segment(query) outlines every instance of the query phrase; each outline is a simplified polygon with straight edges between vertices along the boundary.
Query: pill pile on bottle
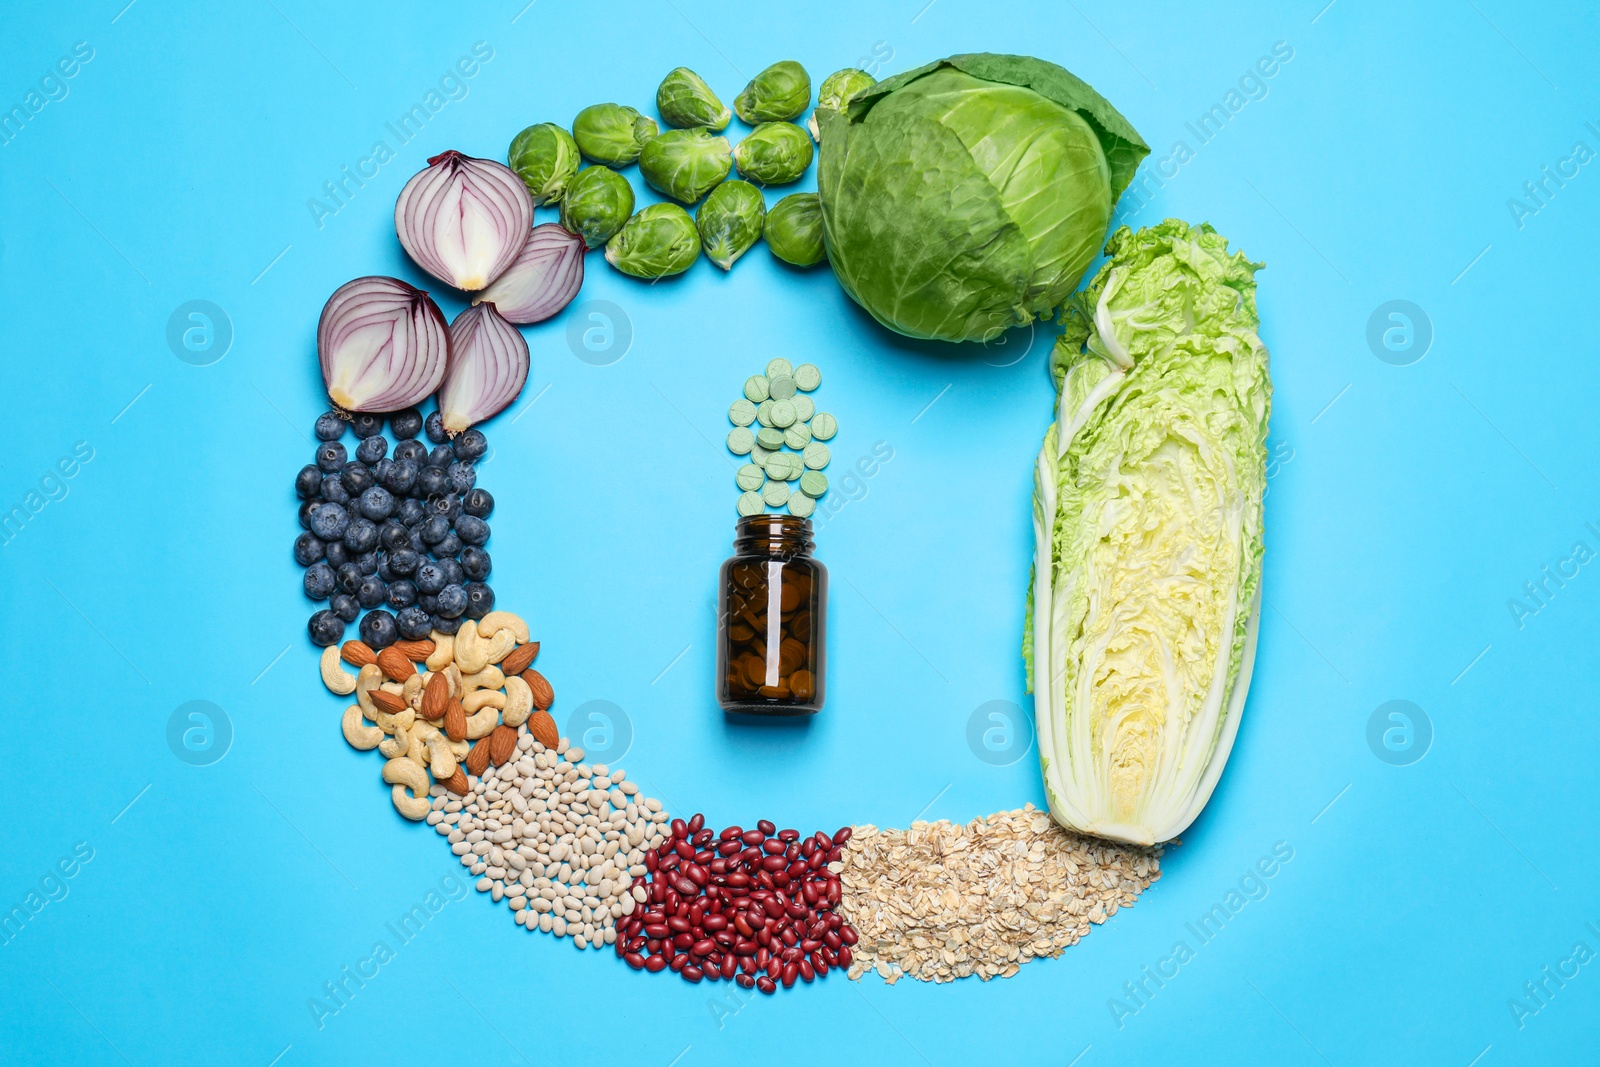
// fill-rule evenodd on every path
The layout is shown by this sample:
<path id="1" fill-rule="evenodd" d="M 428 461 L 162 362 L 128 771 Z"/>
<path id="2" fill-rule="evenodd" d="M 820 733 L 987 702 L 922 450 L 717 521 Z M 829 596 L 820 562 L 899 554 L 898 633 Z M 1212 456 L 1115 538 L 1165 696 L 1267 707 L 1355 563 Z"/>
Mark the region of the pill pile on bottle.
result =
<path id="1" fill-rule="evenodd" d="M 809 362 L 796 367 L 781 357 L 769 361 L 763 374 L 752 375 L 744 382 L 743 396 L 728 409 L 733 428 L 727 436 L 727 447 L 736 455 L 750 457 L 736 472 L 736 483 L 741 492 L 736 505 L 741 517 L 760 514 L 768 508 L 786 508 L 788 513 L 801 518 L 811 515 L 819 499 L 827 492 L 828 482 L 822 471 L 832 458 L 826 443 L 837 433 L 837 421 L 831 414 L 817 411 L 809 395 L 821 385 L 821 371 Z"/>

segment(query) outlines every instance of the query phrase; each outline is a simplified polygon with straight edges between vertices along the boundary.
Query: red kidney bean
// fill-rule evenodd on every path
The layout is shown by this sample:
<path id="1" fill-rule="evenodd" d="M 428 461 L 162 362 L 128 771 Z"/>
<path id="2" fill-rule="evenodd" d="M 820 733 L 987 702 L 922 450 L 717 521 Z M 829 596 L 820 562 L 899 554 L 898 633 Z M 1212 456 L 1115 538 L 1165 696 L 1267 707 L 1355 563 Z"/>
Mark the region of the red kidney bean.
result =
<path id="1" fill-rule="evenodd" d="M 814 852 L 807 858 L 806 865 L 809 870 L 814 871 L 822 870 L 826 861 L 824 852 Z"/>
<path id="2" fill-rule="evenodd" d="M 683 954 L 677 954 L 668 959 L 667 966 L 676 973 L 681 973 L 684 968 L 688 965 L 689 957 Z"/>
<path id="3" fill-rule="evenodd" d="M 828 931 L 826 919 L 822 917 L 818 917 L 807 929 L 807 937 L 816 940 L 820 940 Z"/>
<path id="4" fill-rule="evenodd" d="M 667 920 L 666 925 L 667 929 L 675 933 L 689 932 L 693 926 L 687 917 L 680 915 L 674 915 Z"/>
<path id="5" fill-rule="evenodd" d="M 704 866 L 716 858 L 716 853 L 712 850 L 703 850 L 696 851 L 691 859 L 697 865 Z"/>
<path id="6" fill-rule="evenodd" d="M 809 960 L 802 959 L 798 964 L 799 975 L 805 982 L 809 983 L 813 981 L 816 975 L 815 969 Z"/>
<path id="7" fill-rule="evenodd" d="M 735 978 L 736 983 L 742 988 L 749 989 L 755 986 L 755 981 L 747 974 L 738 974 Z"/>
<path id="8" fill-rule="evenodd" d="M 694 834 L 699 832 L 703 828 L 705 820 L 703 814 L 695 814 L 684 827 L 688 834 Z M 678 830 L 680 823 L 675 820 L 673 824 L 674 833 L 681 836 L 682 832 Z"/>
<path id="9" fill-rule="evenodd" d="M 764 927 L 756 931 L 754 938 L 761 946 L 770 946 L 772 938 L 771 931 Z"/>
<path id="10" fill-rule="evenodd" d="M 792 988 L 799 973 L 799 969 L 798 964 L 790 962 L 784 965 L 781 972 L 781 978 L 784 988 Z"/>
<path id="11" fill-rule="evenodd" d="M 666 887 L 664 882 L 657 880 L 652 883 L 650 893 L 650 897 L 653 902 L 659 904 L 665 900 Z"/>
<path id="12" fill-rule="evenodd" d="M 789 887 L 791 880 L 785 872 L 781 871 L 769 874 L 774 886 L 785 891 Z"/>
<path id="13" fill-rule="evenodd" d="M 809 960 L 816 974 L 820 977 L 828 974 L 830 967 L 820 953 L 816 953 L 811 956 Z"/>
<path id="14" fill-rule="evenodd" d="M 800 948 L 792 946 L 783 950 L 780 954 L 780 958 L 784 963 L 797 962 L 803 954 Z"/>
<path id="15" fill-rule="evenodd" d="M 655 850 L 650 850 L 644 854 L 644 863 L 649 873 L 655 873 L 658 868 L 659 858 Z"/>
<path id="16" fill-rule="evenodd" d="M 823 957 L 831 966 L 836 966 L 838 957 L 835 951 L 826 947 L 820 951 Z"/>
<path id="17" fill-rule="evenodd" d="M 670 936 L 673 931 L 670 923 L 683 922 L 675 917 L 667 923 L 655 923 L 649 924 L 644 928 L 647 935 L 651 938 L 659 940 Z M 687 929 L 686 921 L 683 928 Z"/>
<path id="18" fill-rule="evenodd" d="M 645 965 L 645 958 L 635 952 L 629 952 L 624 954 L 624 959 L 631 968 L 637 970 L 643 969 Z"/>
<path id="19" fill-rule="evenodd" d="M 797 934 L 790 928 L 785 928 L 782 932 L 781 939 L 785 945 L 792 946 L 798 943 L 799 939 Z"/>
<path id="20" fill-rule="evenodd" d="M 780 854 L 784 852 L 786 846 L 783 842 L 776 839 L 769 838 L 762 843 L 762 849 L 765 853 L 771 855 Z"/>
<path id="21" fill-rule="evenodd" d="M 716 931 L 710 935 L 712 940 L 725 949 L 731 949 L 738 941 L 737 935 L 733 931 L 724 929 Z"/>
<path id="22" fill-rule="evenodd" d="M 755 954 L 759 950 L 759 946 L 756 941 L 747 939 L 737 939 L 733 946 L 733 951 L 735 955 L 742 956 L 750 956 Z"/>
<path id="23" fill-rule="evenodd" d="M 806 939 L 802 939 L 799 946 L 802 951 L 808 955 L 822 946 L 821 940 Z"/>
<path id="24" fill-rule="evenodd" d="M 715 950 L 716 946 L 712 940 L 708 938 L 697 941 L 693 943 L 690 950 L 694 955 L 703 957 L 709 955 Z"/>
<path id="25" fill-rule="evenodd" d="M 681 875 L 673 875 L 670 886 L 679 893 L 685 896 L 697 895 L 700 888 L 695 882 Z"/>
<path id="26" fill-rule="evenodd" d="M 838 966 L 844 968 L 848 968 L 853 960 L 853 955 L 848 947 L 843 947 L 836 953 Z"/>
<path id="27" fill-rule="evenodd" d="M 772 957 L 772 953 L 769 947 L 763 946 L 758 948 L 755 957 L 756 964 L 763 969 L 766 967 Z"/>
<path id="28" fill-rule="evenodd" d="M 737 914 L 733 921 L 734 927 L 747 938 L 753 938 L 755 935 L 755 929 L 750 923 L 744 914 Z"/>
<path id="29" fill-rule="evenodd" d="M 775 824 L 768 820 L 760 820 L 757 824 L 757 829 L 763 834 L 769 836 L 774 835 L 777 829 Z"/>
<path id="30" fill-rule="evenodd" d="M 670 824 L 671 835 L 675 838 L 681 838 L 687 835 L 687 824 L 681 819 L 673 819 Z"/>
<path id="31" fill-rule="evenodd" d="M 715 840 L 714 834 L 709 829 L 704 829 L 692 836 L 691 840 L 697 849 L 703 850 Z"/>
<path id="32" fill-rule="evenodd" d="M 825 851 L 833 846 L 833 841 L 824 831 L 818 831 L 811 839 L 817 843 L 817 847 Z"/>
<path id="33" fill-rule="evenodd" d="M 767 855 L 761 862 L 762 869 L 770 873 L 774 873 L 786 867 L 787 863 L 781 855 Z"/>
<path id="34" fill-rule="evenodd" d="M 646 946 L 649 954 L 662 953 L 662 939 L 647 939 Z"/>
<path id="35" fill-rule="evenodd" d="M 729 888 L 741 889 L 745 889 L 752 883 L 749 875 L 741 871 L 735 871 L 728 874 L 727 879 Z"/>
<path id="36" fill-rule="evenodd" d="M 783 967 L 783 961 L 775 956 L 768 963 L 766 969 L 766 973 L 769 978 L 777 978 L 781 975 Z"/>
<path id="37" fill-rule="evenodd" d="M 853 833 L 853 827 L 846 826 L 837 831 L 833 836 L 832 843 L 836 846 L 842 846 L 849 841 Z"/>
<path id="38" fill-rule="evenodd" d="M 673 945 L 679 949 L 689 949 L 696 943 L 697 939 L 692 931 L 675 934 L 671 940 Z"/>
<path id="39" fill-rule="evenodd" d="M 740 838 L 746 846 L 758 846 L 765 840 L 766 836 L 764 832 L 758 829 L 752 829 L 742 833 Z"/>
<path id="40" fill-rule="evenodd" d="M 733 955 L 728 955 L 723 958 L 720 968 L 721 977 L 725 980 L 732 979 L 737 971 L 739 966 L 738 961 Z"/>
<path id="41" fill-rule="evenodd" d="M 713 882 L 720 882 L 720 884 L 725 884 L 724 876 L 727 874 L 727 861 L 720 857 L 710 859 L 710 861 L 707 865 L 707 869 L 712 878 Z"/>
<path id="42" fill-rule="evenodd" d="M 801 878 L 809 872 L 806 862 L 795 858 L 783 872 L 792 882 Z"/>
<path id="43" fill-rule="evenodd" d="M 717 845 L 716 852 L 723 857 L 729 857 L 734 855 L 740 851 L 742 846 L 739 842 L 731 840 L 724 840 Z"/>
<path id="44" fill-rule="evenodd" d="M 683 977 L 693 983 L 697 983 L 701 981 L 704 976 L 702 969 L 691 964 L 683 967 L 680 972 Z"/>
<path id="45" fill-rule="evenodd" d="M 753 865 L 759 862 L 761 858 L 765 853 L 759 846 L 748 846 L 741 851 L 738 858 L 744 863 Z"/>
<path id="46" fill-rule="evenodd" d="M 687 841 L 680 840 L 674 845 L 674 850 L 679 857 L 692 860 L 696 851 Z"/>
<path id="47" fill-rule="evenodd" d="M 756 979 L 755 985 L 761 993 L 769 995 L 773 994 L 776 990 L 776 983 L 769 977 L 763 976 Z"/>
<path id="48" fill-rule="evenodd" d="M 721 831 L 719 835 L 719 839 L 724 842 L 729 841 L 740 836 L 743 832 L 741 827 L 734 825 L 726 828 Z"/>
<path id="49" fill-rule="evenodd" d="M 822 939 L 825 946 L 830 949 L 836 951 L 842 946 L 842 940 L 840 936 L 837 932 L 831 930 L 824 934 Z"/>
<path id="50" fill-rule="evenodd" d="M 852 946 L 856 944 L 858 940 L 858 934 L 853 927 L 844 924 L 839 930 L 839 935 L 842 941 L 845 946 Z"/>
<path id="51" fill-rule="evenodd" d="M 776 889 L 777 887 L 771 872 L 762 869 L 757 871 L 756 876 L 757 881 L 769 889 Z"/>
<path id="52" fill-rule="evenodd" d="M 665 958 L 658 953 L 653 953 L 644 959 L 643 965 L 646 970 L 654 973 L 658 973 L 667 968 L 667 962 Z"/>
<path id="53" fill-rule="evenodd" d="M 842 891 L 841 884 L 836 880 L 830 882 L 828 888 L 828 907 L 833 908 L 838 906 L 842 898 Z"/>
<path id="54" fill-rule="evenodd" d="M 800 836 L 799 831 L 792 829 L 784 829 L 777 832 L 776 836 L 781 840 L 785 842 L 790 842 L 797 841 Z"/>
<path id="55" fill-rule="evenodd" d="M 790 843 L 783 851 L 784 857 L 792 862 L 800 857 L 800 849 L 797 844 Z"/>
<path id="56" fill-rule="evenodd" d="M 716 931 L 725 930 L 729 924 L 727 919 L 720 915 L 707 915 L 703 922 L 704 928 L 708 931 Z"/>
<path id="57" fill-rule="evenodd" d="M 808 910 L 802 905 L 791 903 L 786 908 L 787 914 L 790 918 L 795 919 L 806 918 L 809 914 Z"/>

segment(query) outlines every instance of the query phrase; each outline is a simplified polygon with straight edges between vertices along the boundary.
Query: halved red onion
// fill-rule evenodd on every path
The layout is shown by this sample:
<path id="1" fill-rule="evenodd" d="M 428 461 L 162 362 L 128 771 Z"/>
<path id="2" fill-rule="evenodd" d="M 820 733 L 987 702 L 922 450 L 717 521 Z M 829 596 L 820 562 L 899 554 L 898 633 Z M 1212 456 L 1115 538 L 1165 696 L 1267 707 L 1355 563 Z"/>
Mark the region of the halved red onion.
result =
<path id="1" fill-rule="evenodd" d="M 535 227 L 514 263 L 474 299 L 474 303 L 492 302 L 503 317 L 512 323 L 527 324 L 540 322 L 558 313 L 574 298 L 583 283 L 584 240 L 556 223 L 547 223 Z"/>
<path id="2" fill-rule="evenodd" d="M 438 405 L 445 430 L 453 436 L 503 410 L 517 397 L 526 381 L 530 366 L 529 349 L 521 333 L 500 314 L 492 302 L 482 302 L 462 312 L 450 326 L 450 356 L 438 397 Z"/>
<path id="3" fill-rule="evenodd" d="M 395 225 L 401 243 L 415 262 L 434 277 L 468 292 L 483 289 L 512 264 L 528 238 L 535 210 L 525 183 L 512 170 L 495 161 L 468 157 L 454 150 L 430 158 L 428 167 L 413 177 L 400 192 L 395 211 Z"/>
<path id="4" fill-rule="evenodd" d="M 391 412 L 413 406 L 435 391 L 446 373 L 450 340 L 443 314 L 427 293 L 393 277 L 369 276 L 350 281 L 335 291 L 324 307 L 318 324 L 318 352 L 326 387 L 333 404 L 346 412 Z"/>

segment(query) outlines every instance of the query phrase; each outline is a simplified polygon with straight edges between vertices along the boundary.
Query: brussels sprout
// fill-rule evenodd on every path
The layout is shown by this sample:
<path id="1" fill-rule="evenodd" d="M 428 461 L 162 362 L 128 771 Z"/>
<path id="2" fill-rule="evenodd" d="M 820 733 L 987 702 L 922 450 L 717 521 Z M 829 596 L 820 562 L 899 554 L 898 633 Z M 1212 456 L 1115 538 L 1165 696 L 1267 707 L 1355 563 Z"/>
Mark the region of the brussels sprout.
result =
<path id="1" fill-rule="evenodd" d="M 810 79 L 803 67 L 796 61 L 788 60 L 773 64 L 757 75 L 735 99 L 734 108 L 741 119 L 752 126 L 762 122 L 793 119 L 802 113 L 810 102 Z"/>
<path id="2" fill-rule="evenodd" d="M 625 166 L 637 159 L 643 146 L 658 134 L 656 121 L 630 107 L 613 103 L 591 105 L 580 111 L 573 123 L 572 134 L 583 155 L 592 161 L 615 167 Z"/>
<path id="3" fill-rule="evenodd" d="M 817 193 L 796 193 L 783 198 L 766 215 L 763 234 L 774 256 L 795 266 L 808 267 L 823 261 L 826 255 L 820 206 Z"/>
<path id="4" fill-rule="evenodd" d="M 791 183 L 802 177 L 813 158 L 814 150 L 811 140 L 801 128 L 793 123 L 775 121 L 760 124 L 734 148 L 733 157 L 741 176 L 764 185 L 778 185 Z"/>
<path id="5" fill-rule="evenodd" d="M 729 142 L 725 137 L 715 136 L 703 126 L 690 129 L 669 131 L 650 141 L 640 156 L 640 171 L 650 186 L 665 195 L 691 205 L 728 176 L 732 162 Z"/>
<path id="6" fill-rule="evenodd" d="M 634 207 L 634 193 L 628 181 L 614 171 L 602 166 L 593 166 L 580 171 L 568 182 L 565 196 L 560 206 L 560 220 L 563 227 L 582 238 L 587 248 L 594 248 L 606 242 L 623 227 Z"/>
<path id="7" fill-rule="evenodd" d="M 632 217 L 607 244 L 605 258 L 616 269 L 633 277 L 655 279 L 681 273 L 694 263 L 700 253 L 700 242 L 694 222 L 684 208 L 676 204 L 662 203 L 646 207 Z"/>
<path id="8" fill-rule="evenodd" d="M 763 194 L 754 186 L 741 180 L 729 180 L 714 189 L 697 211 L 695 218 L 700 238 L 709 259 L 719 267 L 726 270 L 760 238 L 766 212 Z"/>
<path id="9" fill-rule="evenodd" d="M 564 128 L 552 123 L 542 123 L 525 128 L 515 137 L 508 152 L 508 163 L 527 185 L 535 204 L 559 203 L 568 183 L 577 171 L 581 162 L 579 149 L 573 138 Z"/>
<path id="10" fill-rule="evenodd" d="M 816 108 L 807 121 L 812 137 L 820 142 L 820 134 L 817 113 L 826 110 L 842 112 L 852 96 L 864 89 L 876 84 L 876 79 L 871 75 L 857 68 L 846 68 L 829 75 L 819 89 Z"/>
<path id="11" fill-rule="evenodd" d="M 685 128 L 703 126 L 715 131 L 722 131 L 730 121 L 732 112 L 720 100 L 699 75 L 685 67 L 679 67 L 669 73 L 658 88 L 656 100 L 658 110 L 668 125 Z"/>

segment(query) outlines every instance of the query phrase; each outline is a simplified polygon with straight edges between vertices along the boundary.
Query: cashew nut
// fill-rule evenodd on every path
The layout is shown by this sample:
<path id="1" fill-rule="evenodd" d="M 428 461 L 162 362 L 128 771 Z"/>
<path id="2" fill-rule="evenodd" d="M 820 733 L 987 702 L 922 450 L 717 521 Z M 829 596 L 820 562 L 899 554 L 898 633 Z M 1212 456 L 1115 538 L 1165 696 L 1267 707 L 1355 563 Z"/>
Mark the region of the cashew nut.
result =
<path id="1" fill-rule="evenodd" d="M 471 747 L 471 743 L 465 740 L 455 741 L 446 739 L 446 742 L 453 757 L 459 762 L 464 760 L 470 751 Z"/>
<path id="2" fill-rule="evenodd" d="M 428 757 L 423 739 L 414 731 L 408 731 L 405 736 L 407 745 L 405 757 L 422 766 L 428 762 Z"/>
<path id="3" fill-rule="evenodd" d="M 488 642 L 488 661 L 492 664 L 497 664 L 508 656 L 517 646 L 517 641 L 509 629 L 502 629 L 495 632 Z"/>
<path id="4" fill-rule="evenodd" d="M 474 622 L 469 619 L 463 620 L 455 637 L 455 662 L 463 674 L 472 674 L 484 668 L 488 663 L 488 644 L 480 638 L 479 630 Z"/>
<path id="5" fill-rule="evenodd" d="M 469 717 L 486 708 L 496 710 L 503 708 L 506 703 L 506 694 L 499 690 L 480 689 L 469 692 L 461 699 L 463 709 Z"/>
<path id="6" fill-rule="evenodd" d="M 384 737 L 377 746 L 381 754 L 391 759 L 405 756 L 408 748 L 408 742 L 405 734 L 402 730 L 398 735 Z"/>
<path id="7" fill-rule="evenodd" d="M 354 691 L 364 716 L 368 719 L 376 722 L 381 711 L 371 701 L 370 692 L 381 684 L 384 672 L 374 664 L 368 664 L 359 670 Z"/>
<path id="8" fill-rule="evenodd" d="M 506 611 L 490 611 L 478 623 L 478 633 L 483 634 L 492 634 L 502 629 L 509 630 L 519 644 L 529 642 L 530 631 L 526 622 L 516 614 Z"/>
<path id="9" fill-rule="evenodd" d="M 423 821 L 431 810 L 431 800 L 426 794 L 418 796 L 409 796 L 406 792 L 406 786 L 397 784 L 393 788 L 391 794 L 393 803 L 397 811 L 404 817 L 413 821 Z"/>
<path id="10" fill-rule="evenodd" d="M 412 674 L 402 685 L 402 697 L 413 708 L 419 707 L 424 684 L 423 676 L 419 674 Z"/>
<path id="11" fill-rule="evenodd" d="M 489 706 L 467 717 L 466 726 L 466 740 L 476 740 L 486 736 L 499 724 L 500 712 L 497 707 Z"/>
<path id="12" fill-rule="evenodd" d="M 385 739 L 383 732 L 378 728 L 365 725 L 359 705 L 352 705 L 347 707 L 342 717 L 341 725 L 344 738 L 352 747 L 363 751 L 372 749 Z"/>
<path id="13" fill-rule="evenodd" d="M 393 786 L 392 799 L 397 810 L 406 818 L 416 821 L 424 819 L 431 808 L 431 800 L 428 794 L 430 783 L 427 772 L 421 764 L 407 757 L 399 757 L 388 760 L 383 767 L 382 779 Z M 407 796 L 406 789 L 413 795 Z"/>
<path id="14" fill-rule="evenodd" d="M 500 689 L 505 685 L 506 679 L 504 674 L 499 667 L 492 663 L 479 671 L 469 675 L 464 675 L 462 679 L 463 691 L 468 692 L 479 689 Z"/>
<path id="15" fill-rule="evenodd" d="M 428 743 L 429 768 L 436 781 L 448 781 L 455 773 L 457 761 L 450 749 L 448 740 L 441 737 L 436 737 Z"/>
<path id="16" fill-rule="evenodd" d="M 425 664 L 431 671 L 438 671 L 454 660 L 454 638 L 450 635 L 445 635 L 435 631 L 430 635 L 435 643 L 434 652 L 425 658 Z"/>
<path id="17" fill-rule="evenodd" d="M 462 672 L 458 666 L 453 662 L 444 668 L 443 672 L 447 680 L 449 697 L 460 697 L 465 689 Z"/>
<path id="18" fill-rule="evenodd" d="M 330 645 L 325 648 L 320 658 L 320 670 L 322 679 L 329 690 L 340 696 L 351 694 L 356 688 L 357 676 L 343 670 L 340 666 L 341 660 L 338 646 Z"/>
<path id="19" fill-rule="evenodd" d="M 514 675 L 504 680 L 504 688 L 506 697 L 502 713 L 502 720 L 505 725 L 515 728 L 522 726 L 531 714 L 533 697 L 530 686 L 520 676 Z"/>

